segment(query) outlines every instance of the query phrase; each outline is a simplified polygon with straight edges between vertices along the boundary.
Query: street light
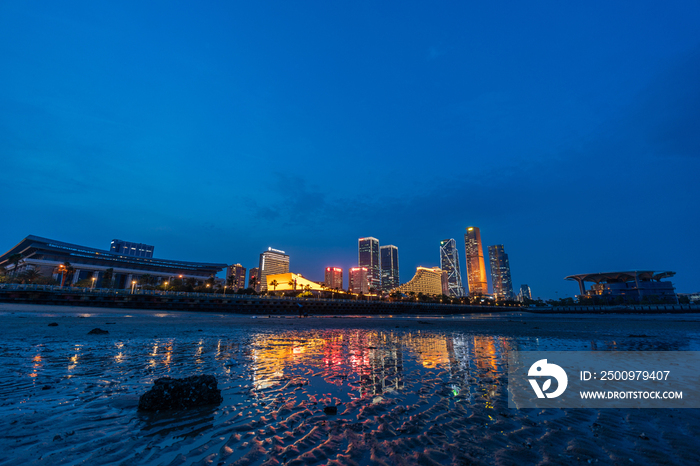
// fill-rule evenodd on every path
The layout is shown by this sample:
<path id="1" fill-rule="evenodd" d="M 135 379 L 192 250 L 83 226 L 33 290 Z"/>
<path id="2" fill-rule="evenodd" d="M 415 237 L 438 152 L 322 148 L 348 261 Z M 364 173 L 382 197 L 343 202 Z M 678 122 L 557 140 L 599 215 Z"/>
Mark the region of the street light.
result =
<path id="1" fill-rule="evenodd" d="M 134 289 L 137 282 L 135 281 L 137 280 L 134 280 L 132 281 L 131 294 L 134 294 Z"/>
<path id="2" fill-rule="evenodd" d="M 92 282 L 91 290 L 94 290 L 95 285 L 96 281 L 96 278 L 98 278 L 94 276 L 91 278 Z"/>
<path id="3" fill-rule="evenodd" d="M 224 285 L 223 290 L 224 290 L 223 292 L 224 297 L 226 293 L 226 289 L 227 285 Z"/>

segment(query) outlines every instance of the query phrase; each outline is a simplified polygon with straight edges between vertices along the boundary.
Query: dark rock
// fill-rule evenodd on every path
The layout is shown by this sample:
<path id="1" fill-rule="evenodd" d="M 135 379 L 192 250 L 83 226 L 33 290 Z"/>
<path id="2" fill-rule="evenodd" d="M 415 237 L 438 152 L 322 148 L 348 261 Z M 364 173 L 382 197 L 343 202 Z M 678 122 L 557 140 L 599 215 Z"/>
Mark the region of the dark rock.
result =
<path id="1" fill-rule="evenodd" d="M 56 435 L 53 439 L 53 441 L 59 441 L 64 439 L 60 436 L 60 435 Z"/>
<path id="2" fill-rule="evenodd" d="M 325 406 L 323 410 L 325 414 L 329 415 L 333 415 L 337 414 L 338 408 L 337 410 L 337 406 Z"/>
<path id="3" fill-rule="evenodd" d="M 187 408 L 207 405 L 220 404 L 223 399 L 220 391 L 217 387 L 217 379 L 212 375 L 202 375 L 179 379 L 166 377 L 155 380 L 154 386 L 139 398 L 138 410 L 145 411 L 152 411 Z"/>
<path id="4" fill-rule="evenodd" d="M 46 385 L 42 387 L 42 390 L 49 390 L 49 389 L 53 388 L 53 387 L 49 385 Z"/>
<path id="5" fill-rule="evenodd" d="M 89 333 L 88 331 L 88 335 L 99 335 L 108 334 L 109 332 L 105 330 L 103 330 L 99 328 L 94 328 L 96 329 L 92 329 Z"/>
<path id="6" fill-rule="evenodd" d="M 53 323 L 50 323 L 47 325 L 53 327 L 58 326 L 58 323 L 52 322 Z"/>

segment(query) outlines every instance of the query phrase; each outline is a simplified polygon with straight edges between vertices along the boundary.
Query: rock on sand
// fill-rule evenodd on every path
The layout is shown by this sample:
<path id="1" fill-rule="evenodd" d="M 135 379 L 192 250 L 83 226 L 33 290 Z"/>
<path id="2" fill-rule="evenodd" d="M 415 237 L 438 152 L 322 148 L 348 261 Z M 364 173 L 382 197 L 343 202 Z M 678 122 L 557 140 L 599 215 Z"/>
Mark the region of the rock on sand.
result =
<path id="1" fill-rule="evenodd" d="M 178 379 L 166 377 L 155 380 L 154 385 L 150 390 L 140 397 L 138 410 L 145 411 L 152 411 L 195 407 L 222 403 L 221 390 L 217 388 L 217 379 L 212 375 L 202 375 Z"/>

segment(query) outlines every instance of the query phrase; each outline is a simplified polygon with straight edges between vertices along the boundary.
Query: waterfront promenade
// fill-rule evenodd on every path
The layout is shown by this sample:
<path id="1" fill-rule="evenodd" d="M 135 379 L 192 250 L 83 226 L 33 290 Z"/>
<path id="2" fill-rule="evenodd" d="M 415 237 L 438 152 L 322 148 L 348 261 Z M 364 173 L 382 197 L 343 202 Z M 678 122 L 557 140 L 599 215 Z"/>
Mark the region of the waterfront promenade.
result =
<path id="1" fill-rule="evenodd" d="M 460 314 L 506 312 L 517 310 L 539 314 L 562 313 L 700 313 L 700 304 L 670 304 L 597 306 L 574 305 L 568 306 L 520 307 L 516 306 L 440 304 L 412 301 L 398 301 L 394 302 L 374 299 L 359 300 L 316 298 L 302 298 L 185 292 L 148 291 L 142 290 L 132 293 L 128 290 L 74 288 L 42 285 L 0 285 L 0 302 L 35 304 L 81 306 L 153 310 L 176 310 L 249 314 L 295 314 L 338 315 L 384 314 L 388 315 L 415 314 Z"/>

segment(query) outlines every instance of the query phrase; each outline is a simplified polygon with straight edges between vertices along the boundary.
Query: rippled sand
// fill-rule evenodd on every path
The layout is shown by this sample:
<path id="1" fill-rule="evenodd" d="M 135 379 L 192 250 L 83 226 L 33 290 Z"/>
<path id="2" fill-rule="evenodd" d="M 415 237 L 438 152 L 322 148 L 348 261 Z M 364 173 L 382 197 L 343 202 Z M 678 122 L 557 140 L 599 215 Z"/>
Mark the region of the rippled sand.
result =
<path id="1" fill-rule="evenodd" d="M 507 357 L 510 350 L 700 350 L 700 316 L 536 316 L 520 313 L 449 318 L 268 318 L 175 312 L 171 313 L 0 304 L 0 364 L 0 463 L 5 464 L 244 464 L 248 465 L 367 464 L 407 465 L 484 464 L 698 464 L 700 421 L 697 409 L 631 410 L 516 410 L 507 408 Z M 138 396 L 148 390 L 153 380 L 162 376 L 181 377 L 204 373 L 217 375 L 224 400 L 221 406 L 145 415 L 136 411 Z M 110 331 L 109 335 L 86 335 L 95 326 Z M 324 406 L 338 406 L 338 415 L 323 414 Z"/>

